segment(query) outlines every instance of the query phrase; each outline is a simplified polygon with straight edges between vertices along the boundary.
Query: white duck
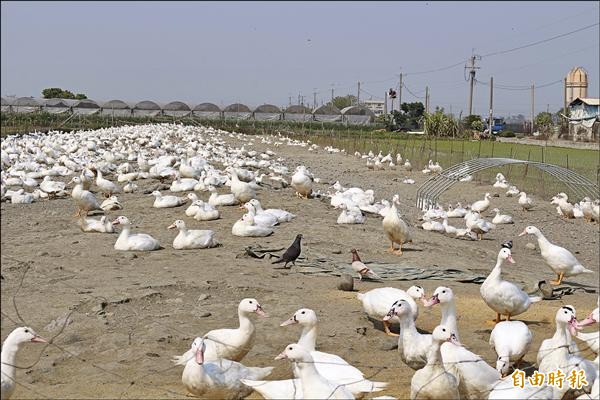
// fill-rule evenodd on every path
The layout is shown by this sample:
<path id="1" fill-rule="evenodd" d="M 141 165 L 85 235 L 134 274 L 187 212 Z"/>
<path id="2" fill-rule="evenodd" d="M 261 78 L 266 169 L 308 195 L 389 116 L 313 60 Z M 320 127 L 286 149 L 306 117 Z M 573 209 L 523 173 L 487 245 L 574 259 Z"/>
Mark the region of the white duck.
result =
<path id="1" fill-rule="evenodd" d="M 13 394 L 17 384 L 16 377 L 17 362 L 16 361 L 17 354 L 21 348 L 26 343 L 48 343 L 45 339 L 37 335 L 33 329 L 26 327 L 18 327 L 11 332 L 6 338 L 3 343 L 1 354 L 1 382 L 0 386 L 2 399 L 9 399 Z"/>
<path id="2" fill-rule="evenodd" d="M 92 193 L 88 191 L 83 189 L 83 185 L 79 177 L 73 177 L 69 183 L 76 183 L 72 191 L 71 196 L 75 201 L 78 207 L 76 215 L 80 216 L 82 212 L 84 212 L 86 216 L 88 212 L 98 210 L 102 210 L 96 198 Z"/>
<path id="3" fill-rule="evenodd" d="M 302 398 L 311 399 L 354 399 L 352 392 L 346 386 L 335 383 L 327 379 L 320 374 L 317 369 L 311 353 L 298 344 L 289 344 L 282 353 L 278 355 L 275 359 L 282 359 L 286 358 L 294 363 L 294 368 L 297 372 L 300 383 L 300 389 L 302 393 Z"/>
<path id="4" fill-rule="evenodd" d="M 435 328 L 432 334 L 432 342 L 427 354 L 427 363 L 423 368 L 415 372 L 411 381 L 411 399 L 426 399 L 430 400 L 439 399 L 460 399 L 458 378 L 451 373 L 447 371 L 442 363 L 441 344 L 447 342 L 453 343 L 456 346 L 461 346 L 456 337 L 455 333 L 448 327 L 441 325 Z"/>
<path id="5" fill-rule="evenodd" d="M 220 212 L 216 208 L 209 204 L 202 201 L 202 200 L 198 200 L 193 203 L 197 206 L 196 212 L 193 216 L 193 218 L 199 221 L 208 221 L 215 220 L 220 218 Z"/>
<path id="6" fill-rule="evenodd" d="M 572 370 L 584 369 L 588 386 L 583 390 L 590 391 L 598 372 L 594 363 L 581 357 L 578 353 L 572 353 L 569 346 L 570 338 L 567 333 L 568 329 L 571 335 L 575 337 L 578 327 L 574 306 L 567 305 L 561 307 L 557 312 L 555 317 L 556 325 L 556 330 L 554 335 L 551 339 L 547 339 L 543 341 L 538 352 L 538 368 L 541 373 L 546 373 L 554 371 L 560 368 L 567 377 Z M 562 391 L 563 395 L 569 388 L 566 384 Z"/>
<path id="7" fill-rule="evenodd" d="M 153 204 L 153 208 L 168 208 L 177 207 L 182 205 L 186 203 L 188 199 L 186 196 L 179 197 L 170 195 L 163 196 L 159 191 L 154 191 L 150 194 L 156 198 Z"/>
<path id="8" fill-rule="evenodd" d="M 126 193 L 131 193 L 135 192 L 138 188 L 138 185 L 130 181 L 129 181 L 124 185 L 123 190 L 123 192 Z"/>
<path id="9" fill-rule="evenodd" d="M 427 354 L 432 342 L 432 334 L 422 334 L 418 332 L 414 323 L 415 319 L 410 306 L 406 300 L 397 300 L 383 319 L 384 328 L 387 335 L 392 336 L 398 336 L 398 350 L 401 360 L 411 368 L 417 370 L 424 367 L 427 362 Z M 400 334 L 396 335 L 389 330 L 390 319 L 398 316 L 400 323 Z"/>
<path id="10" fill-rule="evenodd" d="M 516 196 L 520 194 L 520 191 L 516 186 L 512 185 L 514 186 L 510 186 L 506 193 L 507 198 L 508 197 L 512 197 Z"/>
<path id="11" fill-rule="evenodd" d="M 273 367 L 260 368 L 258 367 L 247 367 L 240 363 L 226 359 L 210 360 L 205 360 L 206 344 L 206 340 L 201 337 L 197 337 L 193 342 L 190 351 L 194 355 L 186 362 L 182 377 L 182 382 L 188 391 L 195 396 L 205 396 L 209 398 L 232 399 L 240 399 L 250 395 L 253 389 L 245 385 L 240 381 L 243 379 L 261 379 L 269 375 L 272 371 Z"/>
<path id="12" fill-rule="evenodd" d="M 122 230 L 114 246 L 115 250 L 130 251 L 150 251 L 159 249 L 160 245 L 158 241 L 149 235 L 141 233 L 137 234 L 131 234 L 130 230 L 131 224 L 128 218 L 124 216 L 120 216 L 111 223 L 114 225 L 122 225 Z"/>
<path id="13" fill-rule="evenodd" d="M 254 217 L 248 213 L 247 213 L 242 216 L 242 218 L 235 222 L 232 228 L 232 233 L 234 236 L 249 237 L 261 237 L 268 236 L 273 233 L 273 228 L 259 225 L 254 222 Z"/>
<path id="14" fill-rule="evenodd" d="M 341 204 L 340 207 L 342 210 L 340 214 L 337 219 L 337 224 L 364 224 L 366 217 L 364 216 L 359 208 L 355 206 L 349 207 L 345 204 Z"/>
<path id="15" fill-rule="evenodd" d="M 531 297 L 517 286 L 511 282 L 506 281 L 501 279 L 501 267 L 504 260 L 514 264 L 510 248 L 502 248 L 499 252 L 497 258 L 497 262 L 494 268 L 480 287 L 480 293 L 484 301 L 490 308 L 496 312 L 496 318 L 495 323 L 501 322 L 501 315 L 506 315 L 506 321 L 510 320 L 511 316 L 519 315 L 528 310 L 531 304 L 542 300 L 542 297 Z"/>
<path id="16" fill-rule="evenodd" d="M 193 191 L 195 187 L 198 183 L 198 180 L 191 178 L 181 178 L 181 174 L 177 173 L 175 179 L 171 184 L 170 189 L 171 192 L 176 192 Z"/>
<path id="17" fill-rule="evenodd" d="M 256 190 L 260 187 L 254 182 L 244 182 L 239 180 L 236 169 L 232 169 L 231 176 L 231 186 L 230 188 L 231 192 L 239 202 L 244 203 L 256 197 Z"/>
<path id="18" fill-rule="evenodd" d="M 279 209 L 268 209 L 264 210 L 259 200 L 257 199 L 253 199 L 248 201 L 255 207 L 257 214 L 267 213 L 273 215 L 277 218 L 280 223 L 285 222 L 289 222 L 297 216 L 285 210 Z"/>
<path id="19" fill-rule="evenodd" d="M 204 336 L 206 348 L 204 355 L 205 360 L 215 360 L 224 359 L 236 361 L 241 361 L 254 345 L 255 337 L 255 327 L 250 316 L 256 314 L 262 317 L 267 316 L 262 307 L 256 299 L 252 298 L 246 298 L 241 300 L 238 306 L 238 311 L 239 327 L 235 329 L 224 328 L 209 331 Z M 194 353 L 190 349 L 181 356 L 174 356 L 172 361 L 178 365 L 185 365 L 190 358 L 194 357 Z"/>
<path id="20" fill-rule="evenodd" d="M 113 233 L 114 233 L 114 227 L 112 223 L 108 220 L 106 216 L 103 216 L 98 220 L 81 216 L 78 220 L 78 224 L 83 232 Z"/>
<path id="21" fill-rule="evenodd" d="M 251 202 L 246 202 L 243 206 L 254 219 L 254 223 L 257 225 L 267 227 L 271 227 L 279 224 L 278 218 L 273 215 L 268 213 L 264 213 L 258 214 L 255 207 Z"/>
<path id="22" fill-rule="evenodd" d="M 412 236 L 408 225 L 401 217 L 397 207 L 399 204 L 396 200 L 392 201 L 392 206 L 384 218 L 382 222 L 383 229 L 388 239 L 392 243 L 388 251 L 394 254 L 402 255 L 402 247 L 405 243 L 412 242 Z M 399 249 L 397 251 L 394 246 L 395 242 L 399 245 Z"/>
<path id="23" fill-rule="evenodd" d="M 518 203 L 522 208 L 525 211 L 529 211 L 533 206 L 533 202 L 531 198 L 527 197 L 527 194 L 524 192 L 520 192 L 519 196 Z"/>
<path id="24" fill-rule="evenodd" d="M 405 170 L 411 172 L 413 168 L 412 165 L 408 159 L 406 159 L 404 165 L 403 165 Z"/>
<path id="25" fill-rule="evenodd" d="M 466 209 L 462 207 L 461 203 L 457 203 L 456 207 L 454 207 L 450 204 L 449 206 L 448 204 L 448 209 L 446 212 L 446 216 L 449 218 L 464 218 L 464 217 L 467 213 Z"/>
<path id="26" fill-rule="evenodd" d="M 551 281 L 550 283 L 554 285 L 559 285 L 564 277 L 576 276 L 583 273 L 594 273 L 594 272 L 585 268 L 575 257 L 570 251 L 562 247 L 555 245 L 548 241 L 539 229 L 534 226 L 527 226 L 519 236 L 523 236 L 527 234 L 531 234 L 536 236 L 542 257 L 546 263 L 557 275 L 557 281 Z"/>
<path id="27" fill-rule="evenodd" d="M 97 175 L 96 180 L 96 184 L 107 198 L 113 195 L 112 194 L 121 192 L 121 189 L 114 183 L 102 177 L 102 173 L 100 169 L 95 169 L 96 175 Z"/>
<path id="28" fill-rule="evenodd" d="M 424 289 L 421 286 L 413 285 L 406 291 L 400 289 L 389 287 L 379 288 L 373 289 L 364 293 L 357 293 L 357 299 L 362 302 L 363 310 L 372 318 L 380 320 L 386 316 L 396 301 L 400 300 L 404 300 L 410 305 L 413 316 L 416 319 L 418 315 L 418 308 L 415 300 L 425 301 L 426 297 Z"/>
<path id="29" fill-rule="evenodd" d="M 482 240 L 484 234 L 486 234 L 496 227 L 495 224 L 490 223 L 487 221 L 481 218 L 479 213 L 474 212 L 470 212 L 465 215 L 465 220 L 467 228 L 473 232 L 478 235 L 479 240 Z"/>
<path id="30" fill-rule="evenodd" d="M 500 374 L 483 360 L 480 356 L 473 353 L 461 346 L 457 346 L 451 343 L 444 343 L 441 348 L 443 363 L 447 370 L 451 373 L 456 376 L 459 381 L 459 390 L 461 398 L 474 399 L 485 398 L 488 394 L 493 386 L 500 380 Z M 440 304 L 442 308 L 442 315 L 440 325 L 444 325 L 454 332 L 457 338 L 459 338 L 456 317 L 456 309 L 454 301 L 454 295 L 451 289 L 447 287 L 438 287 L 427 304 L 428 306 Z"/>
<path id="31" fill-rule="evenodd" d="M 208 204 L 214 207 L 221 206 L 230 206 L 237 205 L 239 202 L 233 194 L 225 194 L 219 195 L 215 187 L 209 184 L 208 189 L 211 193 L 210 198 L 209 196 Z"/>
<path id="32" fill-rule="evenodd" d="M 200 207 L 203 203 L 203 201 L 199 200 L 197 195 L 194 193 L 188 193 L 187 195 L 188 199 L 192 202 L 186 209 L 185 212 L 186 216 L 191 217 L 193 217 L 200 208 Z"/>
<path id="33" fill-rule="evenodd" d="M 516 362 L 515 368 L 518 368 L 520 363 L 524 356 L 529 350 L 532 340 L 532 334 L 526 324 L 520 321 L 502 321 L 495 326 L 491 333 L 489 343 L 494 349 L 497 355 L 496 369 L 503 377 L 507 376 L 510 368 L 511 364 Z"/>
<path id="34" fill-rule="evenodd" d="M 294 189 L 299 197 L 308 198 L 312 193 L 312 187 L 314 179 L 313 175 L 309 172 L 305 166 L 302 165 L 297 167 L 295 172 L 291 180 L 291 185 Z"/>
<path id="35" fill-rule="evenodd" d="M 508 180 L 507 182 L 504 178 L 503 180 L 496 181 L 493 185 L 493 187 L 503 189 L 508 189 L 509 187 Z"/>
<path id="36" fill-rule="evenodd" d="M 498 208 L 495 208 L 492 210 L 495 214 L 494 218 L 492 219 L 492 223 L 497 225 L 500 224 L 513 224 L 514 222 L 512 216 L 508 215 L 503 215 Z"/>
<path id="37" fill-rule="evenodd" d="M 178 250 L 183 249 L 201 249 L 215 247 L 219 245 L 215 238 L 215 232 L 211 230 L 188 230 L 183 220 L 176 220 L 173 224 L 168 227 L 168 229 L 173 229 L 177 228 L 179 230 L 179 234 L 175 238 L 173 242 L 173 248 Z"/>
<path id="38" fill-rule="evenodd" d="M 101 209 L 105 211 L 119 210 L 124 209 L 122 205 L 119 201 L 117 196 L 114 195 L 104 200 L 100 206 Z"/>
<path id="39" fill-rule="evenodd" d="M 298 344 L 308 351 L 313 359 L 317 372 L 326 379 L 332 382 L 345 387 L 355 395 L 383 390 L 388 384 L 380 382 L 372 382 L 364 377 L 361 371 L 349 364 L 342 358 L 337 355 L 316 351 L 317 328 L 318 320 L 315 312 L 310 309 L 300 309 L 289 319 L 283 322 L 280 326 L 285 326 L 299 323 L 303 328 Z M 298 378 L 279 381 L 243 381 L 248 385 L 254 387 L 265 399 L 297 399 L 306 398 L 297 390 L 301 386 Z M 299 371 L 295 365 L 294 376 L 299 377 Z"/>
<path id="40" fill-rule="evenodd" d="M 425 216 L 422 218 L 426 221 L 422 224 L 422 228 L 426 231 L 432 231 L 441 233 L 445 232 L 445 228 L 443 224 L 433 220 L 429 217 Z"/>
<path id="41" fill-rule="evenodd" d="M 52 196 L 65 190 L 65 183 L 58 181 L 52 181 L 50 177 L 51 176 L 45 176 L 41 183 L 40 184 L 40 189 L 45 192 Z"/>
<path id="42" fill-rule="evenodd" d="M 471 210 L 480 213 L 484 212 L 488 209 L 490 205 L 490 201 L 491 197 L 490 193 L 486 193 L 483 200 L 481 200 L 474 202 L 471 206 Z"/>
<path id="43" fill-rule="evenodd" d="M 415 181 L 413 179 L 406 177 L 405 177 L 402 182 L 404 184 L 415 184 Z"/>

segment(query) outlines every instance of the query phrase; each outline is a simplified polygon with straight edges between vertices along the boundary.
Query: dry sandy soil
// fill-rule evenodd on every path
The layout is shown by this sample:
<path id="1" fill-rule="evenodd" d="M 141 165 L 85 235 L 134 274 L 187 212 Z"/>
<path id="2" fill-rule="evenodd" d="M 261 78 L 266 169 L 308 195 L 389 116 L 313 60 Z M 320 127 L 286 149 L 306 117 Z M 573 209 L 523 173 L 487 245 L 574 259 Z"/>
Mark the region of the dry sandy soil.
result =
<path id="1" fill-rule="evenodd" d="M 287 247 L 298 232 L 304 234 L 303 255 L 309 261 L 323 257 L 339 263 L 350 261 L 349 249 L 357 247 L 364 261 L 385 262 L 428 269 L 453 268 L 485 276 L 494 265 L 502 240 L 513 239 L 515 264 L 504 267 L 504 277 L 528 285 L 555 278 L 537 251 L 524 247 L 533 237 L 516 237 L 527 224 L 538 225 L 550 240 L 568 248 L 595 274 L 567 279 L 566 286 L 590 288 L 596 294 L 578 291 L 559 300 L 546 300 L 534 305 L 519 318 L 527 323 L 534 334 L 533 352 L 524 359 L 533 363 L 540 342 L 554 333 L 554 314 L 561 304 L 573 304 L 582 318 L 596 307 L 598 270 L 598 225 L 560 219 L 547 199 L 537 198 L 535 210 L 523 213 L 514 198 L 492 198 L 493 205 L 514 216 L 517 224 L 501 226 L 482 241 L 475 242 L 451 238 L 417 229 L 418 210 L 414 207 L 416 189 L 426 178 L 417 167 L 408 175 L 416 179 L 417 185 L 401 185 L 404 171 L 370 171 L 355 157 L 307 151 L 301 147 L 263 145 L 257 139 L 251 148 L 272 150 L 285 159 L 290 170 L 303 163 L 324 183 L 315 186 L 323 191 L 337 179 L 346 187 L 374 188 L 377 200 L 400 193 L 403 213 L 414 228 L 414 241 L 400 258 L 385 252 L 389 244 L 385 239 L 379 217 L 369 216 L 365 225 L 336 225 L 338 211 L 318 199 L 303 200 L 295 197 L 292 188 L 278 190 L 264 188 L 258 196 L 265 207 L 286 209 L 298 215 L 293 222 L 283 224 L 268 238 L 239 238 L 231 235 L 231 225 L 242 213 L 235 207 L 223 207 L 221 220 L 201 223 L 184 216 L 184 208 L 152 209 L 153 198 L 140 193 L 119 195 L 125 210 L 108 213 L 111 218 L 124 214 L 134 221 L 135 231 L 148 233 L 160 240 L 164 250 L 142 253 L 117 252 L 112 248 L 117 235 L 81 233 L 72 216 L 75 206 L 70 198 L 23 205 L 2 204 L 2 339 L 12 330 L 20 317 L 43 336 L 54 339 L 51 346 L 30 345 L 20 353 L 19 365 L 32 368 L 17 371 L 20 384 L 14 398 L 184 398 L 187 392 L 181 383 L 182 367 L 172 365 L 170 356 L 185 353 L 194 337 L 216 328 L 237 326 L 237 305 L 243 297 L 256 297 L 270 316 L 266 318 L 256 317 L 257 341 L 242 363 L 252 366 L 276 366 L 270 380 L 290 377 L 291 365 L 286 360 L 276 361 L 272 359 L 299 336 L 299 327 L 278 327 L 300 307 L 314 308 L 320 318 L 319 350 L 338 354 L 374 380 L 389 382 L 389 390 L 380 393 L 407 399 L 413 371 L 403 364 L 391 345 L 396 341 L 384 335 L 366 317 L 355 293 L 336 290 L 337 276 L 313 276 L 291 271 L 275 270 L 268 260 L 235 257 L 247 246 Z M 484 321 L 495 316 L 479 296 L 479 285 L 440 280 L 419 281 L 363 282 L 356 285 L 360 292 L 383 286 L 404 288 L 420 283 L 430 296 L 437 286 L 450 286 L 456 294 L 462 343 L 494 366 L 496 357 L 488 342 L 491 329 Z M 223 247 L 204 250 L 175 251 L 171 245 L 175 233 L 165 228 L 179 217 L 185 219 L 189 227 L 214 229 Z M 444 194 L 442 200 L 472 202 L 494 189 L 489 184 L 463 183 Z M 438 305 L 430 310 L 422 309 L 416 326 L 429 332 L 439 323 L 440 310 Z M 140 184 L 148 188 L 152 181 Z"/>

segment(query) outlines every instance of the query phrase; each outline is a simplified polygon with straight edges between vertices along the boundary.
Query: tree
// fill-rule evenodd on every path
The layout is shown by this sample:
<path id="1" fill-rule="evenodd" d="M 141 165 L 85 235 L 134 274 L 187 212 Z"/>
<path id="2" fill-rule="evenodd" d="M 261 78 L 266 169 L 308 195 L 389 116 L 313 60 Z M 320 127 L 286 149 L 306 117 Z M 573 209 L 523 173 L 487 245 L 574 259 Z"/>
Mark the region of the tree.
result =
<path id="1" fill-rule="evenodd" d="M 333 100 L 333 106 L 341 110 L 342 109 L 349 106 L 357 104 L 357 100 L 356 96 L 351 95 L 347 95 L 345 96 L 336 96 Z M 331 100 L 328 104 L 330 105 L 332 104 Z"/>
<path id="2" fill-rule="evenodd" d="M 42 94 L 43 98 L 51 98 L 74 99 L 86 99 L 87 97 L 86 95 L 81 93 L 77 94 L 77 96 L 70 91 L 59 88 L 47 88 L 42 90 Z"/>
<path id="3" fill-rule="evenodd" d="M 553 125 L 552 117 L 552 114 L 548 112 L 541 112 L 535 116 L 535 124 L 540 132 L 548 132 Z"/>
<path id="4" fill-rule="evenodd" d="M 452 115 L 444 114 L 443 109 L 439 109 L 433 113 L 427 113 L 423 115 L 424 125 L 424 131 L 426 135 L 431 136 L 429 135 L 440 137 L 452 137 L 456 136 L 459 130 L 458 127 L 458 122 Z"/>
<path id="5" fill-rule="evenodd" d="M 396 125 L 397 126 L 402 129 L 412 130 L 418 128 L 423 116 L 424 112 L 424 105 L 420 102 L 416 102 L 412 103 L 401 103 L 401 112 L 394 110 L 392 113 L 393 119 Z"/>
<path id="6" fill-rule="evenodd" d="M 466 116 L 463 120 L 463 126 L 468 129 L 474 130 L 480 132 L 483 130 L 484 125 L 483 123 L 480 115 L 468 115 L 470 116 Z"/>

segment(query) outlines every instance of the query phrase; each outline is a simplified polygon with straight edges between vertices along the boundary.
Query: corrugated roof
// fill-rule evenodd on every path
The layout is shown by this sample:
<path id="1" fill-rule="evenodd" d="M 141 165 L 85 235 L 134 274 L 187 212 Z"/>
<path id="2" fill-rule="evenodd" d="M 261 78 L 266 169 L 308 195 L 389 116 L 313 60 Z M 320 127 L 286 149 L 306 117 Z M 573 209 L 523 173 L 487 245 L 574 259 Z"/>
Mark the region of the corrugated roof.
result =
<path id="1" fill-rule="evenodd" d="M 588 105 L 596 106 L 600 106 L 600 98 L 580 98 L 578 97 L 571 102 L 570 105 L 580 101 Z"/>

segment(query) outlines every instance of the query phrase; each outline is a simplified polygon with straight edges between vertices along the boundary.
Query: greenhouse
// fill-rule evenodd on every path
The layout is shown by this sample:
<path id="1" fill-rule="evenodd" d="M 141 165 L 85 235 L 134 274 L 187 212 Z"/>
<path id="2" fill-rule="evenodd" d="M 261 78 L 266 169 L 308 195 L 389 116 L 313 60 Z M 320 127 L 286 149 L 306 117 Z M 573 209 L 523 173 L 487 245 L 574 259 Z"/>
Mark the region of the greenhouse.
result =
<path id="1" fill-rule="evenodd" d="M 280 120 L 282 116 L 281 110 L 276 106 L 269 104 L 265 104 L 257 107 L 254 111 L 254 120 Z"/>
<path id="2" fill-rule="evenodd" d="M 6 99 L 3 97 L 1 97 L 1 111 L 4 112 L 9 112 L 11 111 L 10 106 L 10 102 Z"/>
<path id="3" fill-rule="evenodd" d="M 357 124 L 366 125 L 375 122 L 375 115 L 372 110 L 362 106 L 350 106 L 342 109 L 341 111 L 342 117 L 342 121 L 347 124 Z"/>
<path id="4" fill-rule="evenodd" d="M 152 101 L 147 100 L 143 101 L 137 103 L 133 108 L 133 116 L 147 117 L 156 116 L 161 114 L 161 107 L 156 103 Z"/>
<path id="5" fill-rule="evenodd" d="M 187 104 L 180 101 L 174 101 L 167 104 L 162 107 L 163 114 L 166 115 L 176 117 L 182 117 L 190 115 L 192 111 Z"/>
<path id="6" fill-rule="evenodd" d="M 132 112 L 130 105 L 125 102 L 121 100 L 110 100 L 102 105 L 102 114 L 110 116 L 131 116 Z"/>
<path id="7" fill-rule="evenodd" d="M 252 116 L 252 112 L 245 104 L 235 103 L 228 106 L 223 109 L 223 114 L 224 118 L 229 119 L 250 119 Z"/>
<path id="8" fill-rule="evenodd" d="M 335 107 L 331 105 L 322 105 L 313 111 L 314 120 L 322 122 L 338 122 L 342 120 L 342 114 L 340 110 Z"/>
<path id="9" fill-rule="evenodd" d="M 202 103 L 195 106 L 192 111 L 193 115 L 201 118 L 212 119 L 219 119 L 221 116 L 221 109 L 216 105 L 212 103 Z"/>
<path id="10" fill-rule="evenodd" d="M 27 113 L 40 111 L 42 107 L 42 102 L 32 97 L 20 97 L 15 100 L 10 104 L 12 112 L 21 113 Z"/>
<path id="11" fill-rule="evenodd" d="M 74 114 L 87 115 L 96 114 L 100 112 L 101 110 L 100 106 L 95 101 L 88 99 L 84 99 L 82 100 L 78 100 L 73 104 L 72 109 Z"/>
<path id="12" fill-rule="evenodd" d="M 301 105 L 292 105 L 287 108 L 284 112 L 284 120 L 295 121 L 308 121 L 312 120 L 312 113 L 311 109 L 305 106 Z"/>

